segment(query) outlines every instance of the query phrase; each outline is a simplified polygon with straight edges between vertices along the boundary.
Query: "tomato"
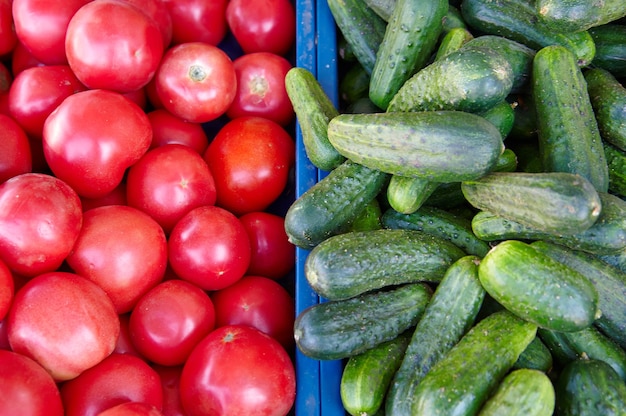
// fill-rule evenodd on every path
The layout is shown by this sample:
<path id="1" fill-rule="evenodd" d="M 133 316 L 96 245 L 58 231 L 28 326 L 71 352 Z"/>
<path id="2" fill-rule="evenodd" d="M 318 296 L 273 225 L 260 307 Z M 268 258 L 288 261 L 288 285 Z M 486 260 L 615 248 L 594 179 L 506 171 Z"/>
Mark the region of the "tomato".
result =
<path id="1" fill-rule="evenodd" d="M 117 187 L 107 194 L 103 196 L 96 198 L 89 198 L 81 197 L 83 212 L 94 208 L 102 206 L 115 205 L 127 205 L 126 190 L 126 182 L 121 182 Z"/>
<path id="2" fill-rule="evenodd" d="M 142 11 L 157 23 L 162 36 L 164 50 L 170 46 L 172 40 L 173 30 L 173 25 L 170 13 L 163 0 L 122 0 L 133 5 Z"/>
<path id="3" fill-rule="evenodd" d="M 33 56 L 29 50 L 27 50 L 23 43 L 18 40 L 18 42 L 11 54 L 11 69 L 13 76 L 15 76 L 25 69 L 36 66 L 44 66 L 45 64 L 40 61 Z"/>
<path id="4" fill-rule="evenodd" d="M 83 218 L 79 197 L 66 183 L 52 176 L 38 173 L 27 173 L 13 177 L 0 185 L 0 257 L 13 272 L 27 276 L 32 276 L 57 269 L 70 252 L 81 230 Z"/>
<path id="5" fill-rule="evenodd" d="M 116 346 L 113 352 L 121 354 L 128 354 L 136 356 L 140 358 L 145 359 L 133 344 L 130 335 L 129 325 L 130 321 L 130 312 L 122 314 L 119 315 L 120 325 L 120 334 L 117 341 Z"/>
<path id="6" fill-rule="evenodd" d="M 225 287 L 242 278 L 249 265 L 250 257 L 250 243 L 246 231 L 238 218 L 230 212 L 222 208 L 214 206 L 203 206 L 192 210 L 188 213 L 176 224 L 171 233 L 168 243 L 170 264 L 174 272 L 182 279 L 190 282 L 205 290 L 217 290 Z"/>
<path id="7" fill-rule="evenodd" d="M 216 198 L 216 192 L 213 177 L 206 163 L 200 154 L 188 146 L 177 144 L 168 144 L 148 151 L 143 157 L 128 170 L 127 181 L 127 203 L 151 216 L 164 230 L 168 234 L 177 222 L 187 213 L 194 208 L 206 205 L 214 205 Z"/>
<path id="8" fill-rule="evenodd" d="M 215 327 L 215 312 L 213 304 L 209 296 L 197 286 L 183 280 L 176 279 L 164 281 L 142 296 L 131 313 L 129 325 L 129 331 L 133 344 L 144 357 L 156 364 L 172 366 L 183 364 L 196 344 Z"/>
<path id="9" fill-rule="evenodd" d="M 151 148 L 155 148 L 167 144 L 182 144 L 190 147 L 202 155 L 207 147 L 209 142 L 208 138 L 201 124 L 186 121 L 174 115 L 161 107 L 147 113 L 148 118 L 152 126 L 153 136 Z"/>
<path id="10" fill-rule="evenodd" d="M 64 415 L 60 394 L 54 380 L 45 369 L 28 357 L 14 352 L 0 350 L 0 368 L 2 368 L 2 377 L 0 377 L 0 390 L 2 394 L 0 398 L 0 415 L 38 415 L 59 416 Z"/>
<path id="11" fill-rule="evenodd" d="M 15 287 L 12 273 L 8 267 L 4 262 L 0 261 L 0 322 L 4 319 L 12 303 L 15 289 Z"/>
<path id="12" fill-rule="evenodd" d="M 284 226 L 284 217 L 267 212 L 259 211 L 247 213 L 241 216 L 240 220 L 243 224 L 248 234 L 251 244 L 251 259 L 247 274 L 263 276 L 274 279 L 279 279 L 283 277 L 292 270 L 295 264 L 295 246 L 289 242 Z"/>
<path id="13" fill-rule="evenodd" d="M 7 319 L 2 319 L 4 320 L 0 320 L 0 350 L 11 350 L 11 348 L 8 339 L 7 326 Z"/>
<path id="14" fill-rule="evenodd" d="M 161 416 L 164 414 L 154 406 L 150 404 L 139 402 L 125 402 L 109 408 L 98 414 L 98 416 Z"/>
<path id="15" fill-rule="evenodd" d="M 202 42 L 217 46 L 227 33 L 227 25 L 225 16 L 228 0 L 214 0 L 210 1 L 200 0 L 162 0 L 165 4 L 171 16 L 173 29 L 172 38 L 172 43 L 177 44 L 192 42 Z"/>
<path id="16" fill-rule="evenodd" d="M 48 371 L 55 380 L 59 381 L 72 379 L 100 362 L 113 351 L 120 331 L 119 319 L 111 301 L 103 290 L 95 284 L 83 277 L 73 273 L 59 271 L 41 274 L 28 281 L 16 294 L 8 315 L 8 338 L 13 351 L 32 358 Z"/>
<path id="17" fill-rule="evenodd" d="M 83 226 L 74 246 L 66 259 L 67 263 L 73 271 L 91 280 L 103 288 L 112 300 L 116 310 L 120 314 L 130 311 L 141 296 L 162 280 L 167 262 L 167 242 L 163 230 L 156 221 L 142 211 L 129 206 L 112 205 L 95 208 L 85 212 Z"/>
<path id="18" fill-rule="evenodd" d="M 278 124 L 266 118 L 248 116 L 231 120 L 220 130 L 209 145 L 204 156 L 214 177 L 217 193 L 217 200 L 216 204 L 239 215 L 254 211 L 263 211 L 281 195 L 288 181 L 295 157 L 295 144 L 288 132 Z"/>
<path id="19" fill-rule="evenodd" d="M 65 46 L 68 63 L 80 81 L 88 87 L 94 89 L 102 88 L 120 92 L 128 92 L 136 90 L 146 85 L 154 75 L 164 52 L 163 42 L 160 29 L 156 22 L 131 4 L 118 0 L 95 0 L 84 5 L 74 14 L 68 25 L 65 40 Z"/>
<path id="20" fill-rule="evenodd" d="M 163 405 L 163 396 L 159 376 L 155 370 L 151 368 L 147 362 L 133 355 L 113 353 L 95 366 L 87 370 L 74 379 L 63 383 L 60 388 L 66 416 L 95 416 L 105 410 L 125 402 L 136 402 L 149 404 L 160 410 Z"/>
<path id="21" fill-rule="evenodd" d="M 228 325 L 215 329 L 200 342 L 193 351 L 184 365 L 180 380 L 181 403 L 189 416 L 206 415 L 239 416 L 239 415 L 280 416 L 287 415 L 295 400 L 295 370 L 288 354 L 278 341 L 252 327 L 241 325 L 232 326 Z"/>
<path id="22" fill-rule="evenodd" d="M 159 375 L 161 382 L 163 393 L 163 414 L 169 416 L 187 416 L 185 413 L 180 400 L 179 383 L 183 366 L 164 366 L 153 363 L 152 367 Z"/>
<path id="23" fill-rule="evenodd" d="M 226 12 L 226 18 L 230 29 L 245 53 L 260 52 L 271 52 L 280 55 L 285 55 L 292 47 L 295 41 L 296 31 L 296 20 L 294 6 L 290 0 L 258 0 L 254 1 L 244 0 L 230 0 Z"/>
<path id="24" fill-rule="evenodd" d="M 12 8 L 13 0 L 0 0 L 0 56 L 10 54 L 18 41 L 15 29 Z"/>
<path id="25" fill-rule="evenodd" d="M 234 100 L 226 114 L 231 119 L 247 115 L 264 117 L 272 120 L 284 126 L 288 125 L 294 119 L 295 115 L 292 104 L 285 87 L 285 77 L 288 71 L 292 68 L 292 64 L 282 56 L 267 52 L 258 52 L 243 55 L 233 61 L 234 66 L 237 77 L 237 93 Z"/>
<path id="26" fill-rule="evenodd" d="M 14 78 L 12 73 L 6 63 L 0 62 L 0 94 L 7 94 L 9 91 Z"/>
<path id="27" fill-rule="evenodd" d="M 4 114 L 0 114 L 0 183 L 18 175 L 31 172 L 33 167 L 30 141 L 26 133 L 20 125 L 11 117 Z"/>
<path id="28" fill-rule="evenodd" d="M 67 182 L 81 197 L 96 198 L 106 195 L 119 185 L 122 180 L 127 168 L 139 160 L 148 149 L 152 140 L 152 132 L 150 123 L 144 111 L 134 103 L 117 92 L 102 90 L 87 90 L 69 96 L 52 112 L 44 124 L 43 137 L 43 149 L 46 160 L 54 175 Z"/>

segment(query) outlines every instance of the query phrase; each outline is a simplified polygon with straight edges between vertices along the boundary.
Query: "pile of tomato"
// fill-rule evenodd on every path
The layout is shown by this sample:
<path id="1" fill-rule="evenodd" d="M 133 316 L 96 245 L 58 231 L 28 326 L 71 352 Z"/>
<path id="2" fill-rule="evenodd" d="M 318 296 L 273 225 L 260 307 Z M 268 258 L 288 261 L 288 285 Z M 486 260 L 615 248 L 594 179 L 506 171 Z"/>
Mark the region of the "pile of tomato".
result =
<path id="1" fill-rule="evenodd" d="M 238 415 L 285 415 L 294 412 L 295 372 L 292 359 L 294 308 L 291 283 L 296 252 L 284 232 L 284 215 L 293 192 L 295 146 L 292 134 L 295 116 L 284 86 L 284 76 L 291 67 L 296 32 L 294 4 L 289 0 L 0 0 L 0 415 Z"/>

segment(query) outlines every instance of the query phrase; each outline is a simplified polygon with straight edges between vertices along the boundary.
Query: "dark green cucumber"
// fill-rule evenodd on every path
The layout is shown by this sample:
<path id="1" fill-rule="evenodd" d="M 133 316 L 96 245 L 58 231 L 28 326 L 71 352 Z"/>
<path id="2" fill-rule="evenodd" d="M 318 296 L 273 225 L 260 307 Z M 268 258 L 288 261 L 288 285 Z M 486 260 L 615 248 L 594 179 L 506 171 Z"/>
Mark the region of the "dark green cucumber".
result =
<path id="1" fill-rule="evenodd" d="M 351 356 L 347 361 L 343 370 L 340 385 L 340 395 L 344 408 L 351 416 L 373 416 L 380 410 L 384 408 L 384 401 L 389 386 L 397 370 L 400 366 L 411 337 L 411 329 L 394 339 L 381 344 L 360 354 Z"/>
<path id="2" fill-rule="evenodd" d="M 436 182 L 453 182 L 480 177 L 491 170 L 504 150 L 504 146 L 498 129 L 484 118 L 474 114 L 458 111 L 423 111 L 425 112 L 357 114 L 341 114 L 329 122 L 328 134 L 329 140 L 338 151 L 349 159 L 374 169 L 403 176 L 412 176 Z"/>
<path id="3" fill-rule="evenodd" d="M 382 228 L 381 220 L 382 214 L 382 210 L 378 201 L 379 200 L 374 197 L 354 219 L 349 222 L 346 231 L 363 231 L 374 230 Z"/>
<path id="4" fill-rule="evenodd" d="M 304 149 L 311 163 L 322 170 L 332 170 L 346 159 L 335 150 L 328 140 L 327 131 L 329 121 L 340 113 L 327 95 L 319 82 L 311 72 L 305 68 L 295 67 L 289 70 L 285 76 L 285 84 L 286 90 L 295 112 L 301 132 Z"/>
<path id="5" fill-rule="evenodd" d="M 392 340 L 410 328 L 416 325 L 423 313 L 432 295 L 432 290 L 425 284 L 417 283 L 397 287 L 389 290 L 371 292 L 351 299 L 325 302 L 310 306 L 297 315 L 294 325 L 294 339 L 299 350 L 308 357 L 320 360 L 342 359 L 362 353 L 384 342 Z"/>
<path id="6" fill-rule="evenodd" d="M 439 37 L 442 31 L 442 22 L 448 10 L 448 0 L 415 1 L 411 0 L 397 0 L 392 13 L 388 21 L 384 36 L 380 44 L 371 76 L 369 96 L 372 101 L 385 111 L 390 101 L 404 83 L 408 79 L 417 71 L 424 67 L 430 58 L 431 53 L 435 51 Z"/>
<path id="7" fill-rule="evenodd" d="M 619 24 L 607 24 L 591 28 L 588 30 L 596 46 L 596 53 L 591 65 L 594 67 L 606 69 L 619 78 L 626 77 L 626 26 Z"/>
<path id="8" fill-rule="evenodd" d="M 350 66 L 342 77 L 339 84 L 339 94 L 345 105 L 350 105 L 362 98 L 367 98 L 368 96 L 369 82 L 370 76 L 364 68 L 357 62 Z"/>
<path id="9" fill-rule="evenodd" d="M 538 370 L 547 373 L 552 370 L 554 361 L 551 352 L 543 342 L 539 336 L 536 336 L 519 357 L 515 364 L 513 365 L 513 369 L 525 368 Z"/>
<path id="10" fill-rule="evenodd" d="M 477 413 L 490 394 L 498 385 L 536 334 L 537 326 L 506 311 L 492 313 L 472 327 L 454 347 L 436 363 L 424 377 L 417 387 L 412 408 L 413 415 L 468 415 Z"/>
<path id="11" fill-rule="evenodd" d="M 458 50 L 466 43 L 474 37 L 465 27 L 454 27 L 444 34 L 436 51 L 434 60 L 438 60 L 449 54 Z"/>
<path id="12" fill-rule="evenodd" d="M 614 146 L 606 142 L 603 143 L 609 172 L 609 192 L 616 194 L 622 198 L 626 198 L 626 151 L 621 150 Z"/>
<path id="13" fill-rule="evenodd" d="M 386 182 L 389 175 L 347 160 L 333 170 L 321 180 L 313 185 L 303 194 L 292 203 L 285 216 L 285 229 L 289 239 L 294 245 L 307 249 L 312 248 L 330 236 L 338 233 L 363 210 L 368 203 L 378 195 Z"/>
<path id="14" fill-rule="evenodd" d="M 533 49 L 537 50 L 550 45 L 560 45 L 569 49 L 574 55 L 580 67 L 585 67 L 591 62 L 595 54 L 595 45 L 589 33 L 585 31 L 570 33 L 558 32 L 537 24 L 539 18 L 533 3 L 527 0 L 463 0 L 461 4 L 461 11 L 467 25 L 476 31 L 486 34 L 502 36 L 523 44 Z"/>
<path id="15" fill-rule="evenodd" d="M 507 374 L 480 410 L 477 416 L 548 416 L 552 416 L 555 406 L 555 391 L 552 381 L 544 372 L 533 369 L 516 369 Z"/>
<path id="16" fill-rule="evenodd" d="M 579 359 L 569 363 L 562 371 L 555 383 L 556 403 L 556 415 L 563 416 L 618 416 L 626 414 L 626 385 L 610 365 L 600 360 Z"/>
<path id="17" fill-rule="evenodd" d="M 526 243 L 516 240 L 507 240 L 493 247 L 482 260 L 479 266 L 479 277 L 487 293 L 508 310 L 523 318 L 541 327 L 563 332 L 580 330 L 589 326 L 599 317 L 598 292 L 589 278 Z"/>
<path id="18" fill-rule="evenodd" d="M 386 111 L 391 112 L 449 110 L 454 110 L 470 112 L 480 112 L 488 109 L 505 99 L 510 92 L 513 84 L 513 72 L 508 60 L 498 52 L 488 47 L 462 47 L 456 51 L 448 54 L 423 68 L 405 82 L 390 101 Z"/>
<path id="19" fill-rule="evenodd" d="M 307 257 L 304 267 L 304 274 L 309 284 L 320 296 L 332 300 L 347 299 L 377 289 L 394 285 L 419 281 L 436 282 L 440 281 L 449 265 L 466 254 L 460 248 L 448 241 L 419 231 L 395 229 L 382 229 L 370 231 L 345 233 L 328 238 L 313 249 Z"/>
<path id="20" fill-rule="evenodd" d="M 527 94 L 517 93 L 510 95 L 507 99 L 510 103 L 514 111 L 515 115 L 513 126 L 511 131 L 509 137 L 516 142 L 529 147 L 536 147 L 537 128 L 536 115 L 533 99 Z M 533 151 L 533 160 L 538 158 L 538 151 Z"/>
<path id="21" fill-rule="evenodd" d="M 414 212 L 422 206 L 423 204 L 434 191 L 438 187 L 439 183 L 419 178 L 396 175 L 392 175 L 387 188 L 387 198 L 388 202 L 393 209 L 399 212 L 407 214 Z"/>
<path id="22" fill-rule="evenodd" d="M 562 32 L 577 32 L 582 31 L 614 21 L 622 17 L 626 16 L 626 3 L 622 0 L 535 0 L 535 7 L 541 24 L 552 30 Z"/>
<path id="23" fill-rule="evenodd" d="M 580 174 L 589 180 L 598 191 L 604 192 L 608 191 L 608 169 L 601 138 L 582 71 L 576 64 L 574 55 L 567 49 L 561 46 L 549 46 L 538 51 L 533 62 L 532 93 L 536 110 L 540 155 L 544 169 L 548 171 L 566 172 Z"/>
<path id="24" fill-rule="evenodd" d="M 626 150 L 626 89 L 609 71 L 599 68 L 595 68 L 585 72 L 584 76 L 587 83 L 587 87 L 591 103 L 602 139 L 612 144 L 622 150 Z"/>
<path id="25" fill-rule="evenodd" d="M 501 102 L 486 110 L 477 114 L 486 119 L 496 126 L 500 132 L 502 139 L 505 140 L 511 131 L 513 127 L 515 116 L 515 112 L 512 106 L 506 100 L 502 100 Z M 505 169 L 508 171 L 514 171 L 517 164 L 517 157 L 511 149 L 505 149 L 503 155 L 509 157 L 508 161 L 514 164 L 513 169 Z M 497 168 L 494 170 L 503 170 Z"/>
<path id="26" fill-rule="evenodd" d="M 475 255 L 482 258 L 490 249 L 488 243 L 476 237 L 472 231 L 470 220 L 453 214 L 446 210 L 429 206 L 422 206 L 416 211 L 410 214 L 404 214 L 392 209 L 386 210 L 381 219 L 383 227 L 394 229 L 411 229 L 421 231 L 450 241 L 462 249 L 468 254 Z"/>
<path id="27" fill-rule="evenodd" d="M 590 228 L 597 220 L 601 212 L 601 198 L 590 182 L 580 175 L 556 172 L 540 173 L 512 172 L 492 172 L 480 178 L 462 183 L 462 190 L 468 202 L 477 209 L 490 212 L 505 218 L 539 230 L 557 235 L 564 235 L 580 233 Z"/>
<path id="28" fill-rule="evenodd" d="M 465 256 L 451 265 L 436 289 L 413 333 L 410 343 L 406 350 L 401 364 L 394 376 L 387 395 L 385 408 L 388 415 L 410 415 L 414 397 L 413 393 L 423 378 L 429 371 L 463 336 L 473 325 L 483 300 L 485 293 L 478 279 L 477 266 L 479 259 L 475 256 Z"/>

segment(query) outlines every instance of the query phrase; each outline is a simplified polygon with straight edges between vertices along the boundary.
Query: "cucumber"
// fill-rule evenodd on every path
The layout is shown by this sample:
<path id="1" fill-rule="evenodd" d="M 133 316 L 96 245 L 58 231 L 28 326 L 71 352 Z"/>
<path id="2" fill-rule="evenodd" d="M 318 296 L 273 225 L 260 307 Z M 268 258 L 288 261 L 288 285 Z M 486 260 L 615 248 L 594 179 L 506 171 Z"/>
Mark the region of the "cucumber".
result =
<path id="1" fill-rule="evenodd" d="M 509 136 L 511 139 L 529 147 L 536 147 L 537 128 L 536 111 L 532 97 L 527 94 L 520 93 L 510 94 L 507 98 L 514 110 L 515 116 L 513 126 Z M 538 152 L 533 151 L 533 155 Z"/>
<path id="2" fill-rule="evenodd" d="M 289 70 L 285 76 L 285 87 L 297 118 L 299 127 L 301 131 L 303 145 L 307 156 L 313 165 L 323 170 L 332 170 L 341 164 L 346 159 L 335 150 L 328 140 L 327 131 L 329 121 L 340 113 L 327 95 L 319 82 L 311 72 L 305 68 L 295 67 Z"/>
<path id="3" fill-rule="evenodd" d="M 477 266 L 479 259 L 475 256 L 464 256 L 451 265 L 435 290 L 432 297 L 414 331 L 401 363 L 389 388 L 385 406 L 387 414 L 400 415 L 410 415 L 414 397 L 413 393 L 420 382 L 433 366 L 438 361 L 455 345 L 472 326 L 482 303 L 485 293 L 478 279 Z"/>
<path id="4" fill-rule="evenodd" d="M 410 330 L 394 338 L 360 354 L 349 357 L 343 369 L 340 385 L 340 397 L 345 410 L 352 416 L 362 416 L 375 415 L 379 410 L 384 408 L 385 395 L 395 373 L 400 366 L 411 337 Z"/>
<path id="5" fill-rule="evenodd" d="M 556 172 L 538 173 L 514 172 L 492 172 L 474 180 L 462 181 L 462 190 L 468 202 L 477 209 L 489 212 L 538 230 L 557 235 L 569 235 L 583 232 L 588 229 L 597 221 L 602 209 L 600 196 L 588 180 L 578 174 Z"/>
<path id="6" fill-rule="evenodd" d="M 585 80 L 580 68 L 576 64 L 574 55 L 567 49 L 561 46 L 548 46 L 537 52 L 533 61 L 532 90 L 536 112 L 540 153 L 544 169 L 548 171 L 566 172 L 580 174 L 589 180 L 599 192 L 608 191 L 608 168 L 602 145 L 602 141 L 587 89 Z"/>
<path id="7" fill-rule="evenodd" d="M 479 266 L 479 278 L 487 293 L 508 310 L 540 327 L 564 332 L 581 330 L 591 325 L 600 314 L 597 290 L 587 277 L 526 243 L 516 240 L 506 240 L 493 247 L 482 260 Z"/>
<path id="8" fill-rule="evenodd" d="M 387 188 L 387 198 L 388 202 L 393 209 L 399 212 L 407 214 L 414 212 L 422 206 L 423 204 L 439 185 L 438 183 L 420 178 L 402 176 L 398 175 L 392 175 Z"/>
<path id="9" fill-rule="evenodd" d="M 444 34 L 436 51 L 434 61 L 439 60 L 450 53 L 454 52 L 461 48 L 466 43 L 474 37 L 465 27 L 454 27 Z"/>
<path id="10" fill-rule="evenodd" d="M 587 83 L 587 87 L 591 103 L 602 139 L 622 150 L 626 150 L 626 89 L 609 71 L 599 68 L 595 68 L 585 72 L 584 76 Z"/>
<path id="11" fill-rule="evenodd" d="M 520 369 L 525 368 L 538 370 L 547 373 L 551 371 L 553 366 L 553 358 L 551 352 L 538 335 L 533 340 L 521 354 L 516 362 L 513 366 L 513 369 Z"/>
<path id="12" fill-rule="evenodd" d="M 595 54 L 595 45 L 591 36 L 587 31 L 575 32 L 559 32 L 537 24 L 539 17 L 535 9 L 534 2 L 526 0 L 463 0 L 461 4 L 461 12 L 466 23 L 471 29 L 485 34 L 502 36 L 523 44 L 537 51 L 547 46 L 554 45 L 560 45 L 569 49 L 574 55 L 579 66 L 584 68 L 592 61 Z"/>
<path id="13" fill-rule="evenodd" d="M 388 21 L 385 33 L 379 48 L 371 75 L 369 94 L 371 101 L 385 111 L 390 101 L 404 83 L 408 79 L 417 71 L 424 67 L 430 58 L 431 53 L 436 50 L 437 43 L 443 27 L 442 22 L 448 11 L 448 0 L 415 1 L 411 0 L 397 0 L 392 13 Z"/>
<path id="14" fill-rule="evenodd" d="M 357 216 L 357 217 L 350 221 L 346 231 L 363 231 L 374 230 L 382 228 L 381 219 L 383 213 L 377 198 L 371 200 Z"/>
<path id="15" fill-rule="evenodd" d="M 491 123 L 478 115 L 459 111 L 423 111 L 425 112 L 357 114 L 342 114 L 329 121 L 328 136 L 331 143 L 341 154 L 357 163 L 391 174 L 416 177 L 437 182 L 453 182 L 480 177 L 491 170 L 504 150 L 504 146 L 498 129 Z"/>
<path id="16" fill-rule="evenodd" d="M 370 231 L 346 233 L 331 237 L 321 243 L 310 252 L 305 261 L 304 270 L 305 277 L 313 290 L 325 299 L 336 300 L 345 299 L 357 296 L 363 293 L 394 285 L 419 281 L 436 282 L 440 281 L 450 264 L 466 254 L 461 249 L 448 241 L 419 231 L 395 229 L 382 229 Z"/>
<path id="17" fill-rule="evenodd" d="M 297 315 L 294 325 L 294 337 L 296 345 L 303 354 L 316 360 L 329 360 L 342 359 L 362 353 L 384 342 L 392 340 L 410 328 L 416 325 L 423 313 L 432 295 L 432 289 L 425 284 L 415 283 L 387 290 L 368 293 L 351 299 L 325 302 L 311 305 Z"/>
<path id="18" fill-rule="evenodd" d="M 500 132 L 502 138 L 504 141 L 513 128 L 515 113 L 513 108 L 506 100 L 502 100 L 501 102 L 484 111 L 477 113 L 481 116 L 489 121 L 497 127 Z M 508 162 L 511 162 L 515 165 L 512 169 L 506 168 L 506 170 L 514 171 L 517 164 L 517 157 L 511 149 L 505 149 L 502 155 L 509 157 Z M 494 170 L 503 170 L 497 168 Z"/>
<path id="19" fill-rule="evenodd" d="M 622 17 L 626 16 L 626 3 L 622 0 L 535 0 L 535 6 L 541 24 L 552 30 L 562 32 L 574 32 L 583 31 L 593 27 L 609 23 Z"/>
<path id="20" fill-rule="evenodd" d="M 618 78 L 626 77 L 626 25 L 611 23 L 591 28 L 588 30 L 596 46 L 596 53 L 591 64 L 593 67 L 602 68 L 609 71 Z"/>
<path id="21" fill-rule="evenodd" d="M 468 29 L 464 21 L 460 11 L 458 7 L 460 4 L 453 4 L 456 2 L 449 1 L 448 11 L 445 16 L 443 20 L 443 29 L 442 34 L 447 33 L 454 28 L 463 28 Z"/>
<path id="22" fill-rule="evenodd" d="M 330 172 L 322 179 L 313 185 L 290 205 L 285 215 L 285 230 L 291 243 L 301 248 L 310 249 L 332 235 L 342 232 L 343 228 L 359 214 L 371 200 L 376 197 L 387 182 L 388 175 L 377 170 L 368 168 L 348 160 Z"/>
<path id="23" fill-rule="evenodd" d="M 508 61 L 499 52 L 487 47 L 463 47 L 426 66 L 406 81 L 392 98 L 387 108 L 388 112 L 455 110 L 475 113 L 487 110 L 505 99 L 510 92 L 513 84 L 513 71 Z"/>
<path id="24" fill-rule="evenodd" d="M 605 142 L 603 144 L 609 172 L 609 192 L 613 193 L 622 198 L 626 198 L 626 151 L 622 151 L 609 143 Z"/>
<path id="25" fill-rule="evenodd" d="M 384 21 L 388 21 L 392 13 L 396 3 L 396 0 L 363 0 L 367 5 L 369 7 L 377 13 Z"/>
<path id="26" fill-rule="evenodd" d="M 512 416 L 552 416 L 555 406 L 555 393 L 553 384 L 549 377 L 542 371 L 531 369 L 516 369 L 507 374 L 498 386 L 493 394 L 479 411 L 477 416 L 499 416 L 503 415 Z"/>
<path id="27" fill-rule="evenodd" d="M 357 62 L 350 66 L 342 77 L 339 84 L 339 91 L 340 97 L 346 105 L 350 105 L 363 98 L 368 98 L 369 81 L 370 77 L 366 70 Z"/>
<path id="28" fill-rule="evenodd" d="M 413 399 L 412 414 L 419 415 L 465 415 L 476 414 L 491 393 L 498 385 L 536 334 L 537 327 L 507 311 L 493 313 L 482 320 L 469 330 L 454 347 L 431 368 L 418 385 Z"/>

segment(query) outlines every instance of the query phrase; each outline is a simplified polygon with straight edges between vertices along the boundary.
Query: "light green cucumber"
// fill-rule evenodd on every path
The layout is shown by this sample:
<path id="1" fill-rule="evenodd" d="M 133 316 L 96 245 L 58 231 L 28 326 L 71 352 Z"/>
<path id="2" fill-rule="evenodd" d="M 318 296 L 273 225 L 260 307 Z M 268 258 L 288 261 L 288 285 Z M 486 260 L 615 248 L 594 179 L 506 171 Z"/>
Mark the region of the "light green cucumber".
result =
<path id="1" fill-rule="evenodd" d="M 387 188 L 387 201 L 393 209 L 399 212 L 407 214 L 414 212 L 422 206 L 423 204 L 434 191 L 438 187 L 439 183 L 419 178 L 396 175 L 392 175 Z"/>
<path id="2" fill-rule="evenodd" d="M 562 32 L 579 32 L 598 26 L 609 23 L 622 17 L 626 16 L 626 3 L 622 0 L 535 0 L 535 7 L 541 24 L 552 30 Z"/>
<path id="3" fill-rule="evenodd" d="M 462 47 L 467 42 L 474 38 L 472 34 L 464 27 L 454 27 L 444 34 L 437 49 L 434 60 L 438 60 L 452 52 L 454 52 Z"/>

